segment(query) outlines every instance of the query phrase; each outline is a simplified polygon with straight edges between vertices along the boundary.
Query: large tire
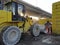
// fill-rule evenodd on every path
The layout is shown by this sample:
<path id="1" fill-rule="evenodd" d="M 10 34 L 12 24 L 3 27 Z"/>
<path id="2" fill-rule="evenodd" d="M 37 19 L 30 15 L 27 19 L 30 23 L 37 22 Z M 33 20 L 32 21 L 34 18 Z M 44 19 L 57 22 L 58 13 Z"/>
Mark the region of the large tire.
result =
<path id="1" fill-rule="evenodd" d="M 40 29 L 39 24 L 34 24 L 33 27 L 32 25 L 30 30 L 32 35 L 32 36 L 36 37 L 40 35 Z"/>
<path id="2" fill-rule="evenodd" d="M 5 45 L 14 45 L 18 43 L 21 37 L 21 31 L 18 27 L 12 26 L 8 26 L 10 27 L 5 28 L 2 36 L 3 42 Z"/>

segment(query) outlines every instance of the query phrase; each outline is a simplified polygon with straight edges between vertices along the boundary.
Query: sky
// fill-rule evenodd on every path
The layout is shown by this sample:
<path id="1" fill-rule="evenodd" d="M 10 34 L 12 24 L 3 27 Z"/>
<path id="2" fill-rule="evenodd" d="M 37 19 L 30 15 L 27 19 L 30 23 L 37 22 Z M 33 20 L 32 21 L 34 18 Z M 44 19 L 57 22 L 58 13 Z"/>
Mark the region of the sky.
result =
<path id="1" fill-rule="evenodd" d="M 52 3 L 59 1 L 60 1 L 60 0 L 22 0 L 36 7 L 38 7 L 45 11 L 50 12 L 48 13 L 52 13 Z"/>

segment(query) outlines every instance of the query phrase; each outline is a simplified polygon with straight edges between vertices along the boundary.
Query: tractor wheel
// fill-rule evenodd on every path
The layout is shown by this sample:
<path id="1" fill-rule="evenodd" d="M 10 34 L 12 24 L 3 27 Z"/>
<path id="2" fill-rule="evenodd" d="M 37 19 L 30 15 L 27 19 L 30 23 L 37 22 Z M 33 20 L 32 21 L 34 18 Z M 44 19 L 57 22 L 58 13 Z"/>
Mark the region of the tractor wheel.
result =
<path id="1" fill-rule="evenodd" d="M 31 30 L 30 28 L 31 32 L 31 34 L 35 37 L 39 36 L 40 34 L 40 28 L 38 24 L 33 24 L 35 25 L 31 26 Z"/>
<path id="2" fill-rule="evenodd" d="M 21 37 L 21 31 L 18 27 L 12 26 L 10 26 L 4 29 L 3 28 L 4 32 L 2 33 L 3 35 L 2 34 L 3 43 L 6 45 L 14 45 L 18 43 Z"/>

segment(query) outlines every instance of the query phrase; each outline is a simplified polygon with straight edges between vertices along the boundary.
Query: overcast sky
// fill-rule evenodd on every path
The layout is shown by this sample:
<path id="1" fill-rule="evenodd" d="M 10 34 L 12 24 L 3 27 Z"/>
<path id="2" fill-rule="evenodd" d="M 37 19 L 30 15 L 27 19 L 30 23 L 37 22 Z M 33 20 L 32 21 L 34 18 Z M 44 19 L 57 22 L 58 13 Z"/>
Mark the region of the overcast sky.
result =
<path id="1" fill-rule="evenodd" d="M 60 0 L 23 0 L 31 4 L 44 10 L 50 13 L 52 13 L 52 3 L 59 1 L 60 1 Z"/>

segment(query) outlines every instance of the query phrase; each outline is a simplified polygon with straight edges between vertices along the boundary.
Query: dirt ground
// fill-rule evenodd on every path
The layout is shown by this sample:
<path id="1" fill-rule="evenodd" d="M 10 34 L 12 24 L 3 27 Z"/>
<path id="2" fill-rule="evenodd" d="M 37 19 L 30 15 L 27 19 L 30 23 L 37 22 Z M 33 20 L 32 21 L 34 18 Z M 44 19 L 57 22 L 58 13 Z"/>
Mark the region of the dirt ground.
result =
<path id="1" fill-rule="evenodd" d="M 21 40 L 15 45 L 60 45 L 60 36 L 55 36 L 42 34 L 38 37 L 33 37 L 30 35 L 26 35 L 22 36 Z M 0 45 L 3 45 L 5 44 L 1 44 L 1 43 L 0 41 Z"/>
<path id="2" fill-rule="evenodd" d="M 56 36 L 48 35 L 41 35 L 38 37 L 33 37 L 30 35 L 25 35 L 24 38 L 20 39 L 22 40 L 16 45 L 60 45 L 60 36 Z"/>

